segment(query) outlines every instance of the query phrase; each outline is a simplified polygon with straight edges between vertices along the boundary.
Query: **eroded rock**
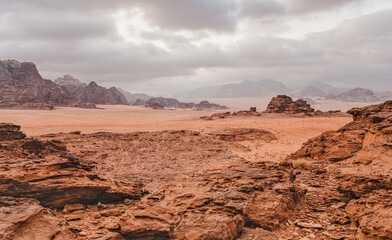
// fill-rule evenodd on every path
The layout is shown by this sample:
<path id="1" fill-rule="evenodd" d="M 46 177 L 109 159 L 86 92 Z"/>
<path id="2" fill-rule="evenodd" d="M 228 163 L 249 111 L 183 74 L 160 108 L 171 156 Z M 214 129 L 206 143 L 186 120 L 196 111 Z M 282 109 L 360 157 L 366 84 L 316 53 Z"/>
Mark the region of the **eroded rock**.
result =
<path id="1" fill-rule="evenodd" d="M 0 123 L 0 141 L 17 140 L 25 138 L 27 136 L 22 132 L 20 130 L 21 126 L 11 124 L 9 123 Z"/>

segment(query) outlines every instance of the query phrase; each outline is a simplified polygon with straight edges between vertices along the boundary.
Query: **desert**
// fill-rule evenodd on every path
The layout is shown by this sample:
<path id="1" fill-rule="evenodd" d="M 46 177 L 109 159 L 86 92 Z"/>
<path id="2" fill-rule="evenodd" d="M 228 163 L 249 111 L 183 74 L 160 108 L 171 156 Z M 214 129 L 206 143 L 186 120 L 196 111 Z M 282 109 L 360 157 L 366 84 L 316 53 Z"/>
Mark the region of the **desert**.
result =
<path id="1" fill-rule="evenodd" d="M 44 0 L 0 1 L 0 240 L 392 240 L 392 0 L 335 0 L 331 1 L 297 0 L 203 0 L 130 1 L 84 0 L 51 1 Z"/>
<path id="2" fill-rule="evenodd" d="M 23 127 L 7 124 L 1 124 L 1 189 L 2 239 L 305 239 L 387 239 L 391 237 L 390 226 L 391 173 L 392 169 L 390 150 L 391 101 L 384 104 L 350 111 L 354 117 L 311 117 L 271 114 L 261 116 L 243 115 L 222 119 L 206 120 L 199 118 L 214 111 L 158 110 L 129 106 L 104 106 L 100 109 L 60 108 L 54 110 L 1 110 L 1 121 L 11 121 Z"/>

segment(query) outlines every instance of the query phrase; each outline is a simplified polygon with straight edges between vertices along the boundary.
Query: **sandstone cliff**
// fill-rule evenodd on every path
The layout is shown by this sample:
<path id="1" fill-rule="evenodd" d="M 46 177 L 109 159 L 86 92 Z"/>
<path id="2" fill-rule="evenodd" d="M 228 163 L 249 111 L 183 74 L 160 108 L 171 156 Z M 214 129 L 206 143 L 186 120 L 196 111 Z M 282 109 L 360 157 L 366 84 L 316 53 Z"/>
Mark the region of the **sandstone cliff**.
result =
<path id="1" fill-rule="evenodd" d="M 24 62 L 22 63 L 12 60 L 8 60 L 4 61 L 0 61 L 0 108 L 25 107 L 33 107 L 51 109 L 54 105 L 63 106 L 71 105 L 76 103 L 75 99 L 69 93 L 66 89 L 57 84 L 56 84 L 49 80 L 44 80 L 40 75 L 36 67 L 33 63 Z"/>
<path id="2" fill-rule="evenodd" d="M 66 75 L 62 78 L 56 78 L 55 82 L 65 87 L 72 95 L 72 96 L 80 101 L 89 103 L 100 104 L 104 104 L 115 105 L 117 104 L 128 105 L 128 101 L 122 93 L 114 87 L 107 89 L 101 86 L 94 82 L 90 82 L 88 85 L 83 83 L 69 75 Z"/>

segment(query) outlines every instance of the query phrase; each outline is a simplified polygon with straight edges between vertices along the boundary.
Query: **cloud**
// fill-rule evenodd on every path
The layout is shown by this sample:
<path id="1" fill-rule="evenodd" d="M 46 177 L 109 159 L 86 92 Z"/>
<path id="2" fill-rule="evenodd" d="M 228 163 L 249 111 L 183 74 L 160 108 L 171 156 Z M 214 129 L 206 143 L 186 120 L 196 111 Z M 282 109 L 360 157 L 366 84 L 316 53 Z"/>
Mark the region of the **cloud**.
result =
<path id="1" fill-rule="evenodd" d="M 296 0 L 292 1 L 289 1 L 289 3 L 288 8 L 290 12 L 298 14 L 311 13 L 309 12 L 327 11 L 336 8 L 340 7 L 347 4 L 356 2 L 360 2 L 362 0 L 330 0 L 324 1 L 304 0 Z"/>
<path id="2" fill-rule="evenodd" d="M 273 0 L 243 0 L 241 1 L 240 2 L 240 8 L 239 15 L 242 17 L 246 17 L 263 18 L 269 16 L 278 15 L 282 15 L 286 13 L 286 10 L 285 5 L 281 2 Z"/>
<path id="3" fill-rule="evenodd" d="M 157 91 L 166 92 L 174 89 L 173 85 L 191 88 L 192 85 L 209 84 L 266 78 L 273 78 L 291 83 L 318 80 L 334 83 L 379 87 L 388 83 L 392 74 L 391 36 L 392 28 L 392 10 L 378 11 L 365 15 L 354 13 L 331 29 L 316 28 L 311 34 L 306 34 L 306 28 L 301 39 L 292 39 L 282 36 L 288 31 L 302 31 L 307 21 L 314 21 L 317 28 L 318 19 L 308 15 L 321 12 L 333 18 L 335 10 L 354 3 L 361 4 L 367 0 L 344 0 L 321 1 L 299 0 L 292 1 L 274 0 L 172 0 L 162 1 L 142 0 L 124 1 L 90 0 L 78 1 L 74 0 L 64 1 L 43 0 L 15 1 L 0 0 L 0 48 L 1 58 L 35 62 L 43 76 L 52 79 L 67 73 L 73 74 L 84 82 L 95 81 L 106 86 L 116 85 L 131 90 L 134 85 L 140 87 L 139 91 Z M 139 9 L 140 17 L 134 21 L 132 13 Z M 292 22 L 298 23 L 294 29 Z"/>

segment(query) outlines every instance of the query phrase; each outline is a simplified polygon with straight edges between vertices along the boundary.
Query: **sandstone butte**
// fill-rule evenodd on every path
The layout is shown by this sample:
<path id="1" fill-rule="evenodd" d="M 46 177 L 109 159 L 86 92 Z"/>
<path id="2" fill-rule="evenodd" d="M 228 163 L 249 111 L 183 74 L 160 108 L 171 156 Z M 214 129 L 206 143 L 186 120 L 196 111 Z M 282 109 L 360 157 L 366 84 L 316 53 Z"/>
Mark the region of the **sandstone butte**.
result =
<path id="1" fill-rule="evenodd" d="M 124 134 L 105 132 L 90 134 L 82 134 L 78 132 L 50 134 L 27 139 L 18 126 L 4 123 L 0 125 L 0 239 L 232 239 L 375 239 L 392 239 L 392 100 L 383 104 L 349 110 L 355 120 L 336 131 L 329 131 L 304 143 L 303 147 L 280 163 L 264 161 L 250 162 L 235 153 L 248 150 L 240 142 L 249 141 L 274 142 L 277 137 L 270 132 L 258 129 L 246 128 L 227 129 L 223 131 L 200 132 L 187 130 L 179 131 L 137 132 Z"/>

